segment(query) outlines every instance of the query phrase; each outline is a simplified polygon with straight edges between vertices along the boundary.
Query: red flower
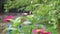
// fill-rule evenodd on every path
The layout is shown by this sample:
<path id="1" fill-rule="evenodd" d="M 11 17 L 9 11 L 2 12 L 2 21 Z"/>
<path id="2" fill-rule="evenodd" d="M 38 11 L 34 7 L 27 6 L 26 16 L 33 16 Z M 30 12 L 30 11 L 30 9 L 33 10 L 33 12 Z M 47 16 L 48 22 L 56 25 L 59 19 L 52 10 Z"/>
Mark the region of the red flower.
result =
<path id="1" fill-rule="evenodd" d="M 44 34 L 50 34 L 50 32 L 44 32 Z"/>
<path id="2" fill-rule="evenodd" d="M 34 29 L 33 31 L 32 29 L 32 34 L 37 34 L 35 33 L 42 34 L 50 34 L 50 32 L 44 32 L 44 30 L 42 29 Z"/>

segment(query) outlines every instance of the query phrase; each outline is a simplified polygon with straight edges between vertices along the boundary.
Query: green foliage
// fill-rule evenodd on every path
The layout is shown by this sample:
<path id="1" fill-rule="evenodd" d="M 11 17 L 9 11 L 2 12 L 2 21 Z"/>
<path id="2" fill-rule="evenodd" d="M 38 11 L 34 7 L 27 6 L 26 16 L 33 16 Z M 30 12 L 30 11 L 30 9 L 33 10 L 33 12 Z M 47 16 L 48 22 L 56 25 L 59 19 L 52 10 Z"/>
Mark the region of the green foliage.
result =
<path id="1" fill-rule="evenodd" d="M 10 19 L 11 23 L 12 21 L 12 26 L 15 27 L 16 27 L 21 23 L 21 19 L 22 18 L 18 17 L 14 20 L 15 19 Z"/>
<path id="2" fill-rule="evenodd" d="M 47 15 L 47 13 L 53 9 L 53 7 L 48 5 L 42 5 L 44 4 L 40 5 L 39 5 L 34 12 L 36 15 L 40 15 L 43 16 Z"/>
<path id="3" fill-rule="evenodd" d="M 3 31 L 6 32 L 9 30 L 13 30 L 9 33 L 13 34 L 17 34 L 21 31 L 18 31 L 21 29 L 18 29 L 18 26 L 21 25 L 20 17 L 16 18 L 14 21 L 14 19 L 10 19 L 10 20 L 12 23 L 10 28 L 7 28 Z"/>
<path id="4" fill-rule="evenodd" d="M 30 6 L 34 4 L 39 3 L 38 1 L 40 0 L 16 0 L 10 1 L 12 0 L 7 0 L 6 4 L 4 4 L 4 9 L 5 7 L 6 13 L 9 9 L 14 8 L 16 8 L 18 10 L 25 10 L 25 7 L 28 11 L 31 7 Z M 28 8 L 29 8 L 29 9 L 28 10 Z"/>
<path id="5" fill-rule="evenodd" d="M 43 25 L 45 23 L 46 24 L 47 22 L 47 25 L 53 25 L 56 29 L 56 23 L 57 19 L 60 19 L 60 0 L 13 0 L 15 1 L 8 0 L 6 4 L 4 5 L 6 10 L 7 11 L 12 8 L 17 8 L 17 10 L 24 10 L 29 11 L 33 11 L 33 15 L 35 15 L 33 17 L 29 16 L 25 19 L 28 19 L 29 20 L 34 24 L 38 23 L 40 20 L 40 24 L 42 21 Z M 15 22 L 15 24 L 16 24 L 16 23 Z"/>

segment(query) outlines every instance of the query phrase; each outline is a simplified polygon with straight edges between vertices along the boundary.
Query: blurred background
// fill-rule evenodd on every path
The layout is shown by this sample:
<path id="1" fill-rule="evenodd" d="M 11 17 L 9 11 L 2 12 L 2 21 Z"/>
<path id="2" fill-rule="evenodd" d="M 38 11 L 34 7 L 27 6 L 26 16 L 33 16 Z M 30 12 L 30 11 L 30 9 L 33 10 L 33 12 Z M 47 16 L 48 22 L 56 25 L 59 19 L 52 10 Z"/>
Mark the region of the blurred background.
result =
<path id="1" fill-rule="evenodd" d="M 10 33 L 10 34 L 31 34 L 33 29 L 36 29 L 36 26 L 37 28 L 43 28 L 46 31 L 50 32 L 51 34 L 60 34 L 60 0 L 0 0 L 0 34 L 6 34 L 7 32 L 8 34 Z M 12 31 L 8 33 L 8 30 L 10 31 L 9 29 L 6 28 L 9 28 L 10 27 L 10 29 L 13 27 Z M 6 19 L 12 19 L 11 21 L 7 21 Z M 21 28 L 18 28 L 18 26 L 21 26 Z M 16 30 L 13 30 L 14 28 L 16 28 Z M 11 28 L 9 24 L 11 24 Z M 7 17 L 7 16 L 10 16 L 10 17 Z M 9 27 L 6 26 L 8 25 Z M 4 21 L 4 19 L 6 20 Z M 5 21 L 7 21 L 6 23 Z M 13 18 L 10 18 L 13 17 Z M 13 25 L 15 25 L 13 26 Z M 19 17 L 20 17 L 20 18 Z M 9 23 L 9 24 L 8 23 Z M 6 30 L 5 30 L 6 29 Z"/>

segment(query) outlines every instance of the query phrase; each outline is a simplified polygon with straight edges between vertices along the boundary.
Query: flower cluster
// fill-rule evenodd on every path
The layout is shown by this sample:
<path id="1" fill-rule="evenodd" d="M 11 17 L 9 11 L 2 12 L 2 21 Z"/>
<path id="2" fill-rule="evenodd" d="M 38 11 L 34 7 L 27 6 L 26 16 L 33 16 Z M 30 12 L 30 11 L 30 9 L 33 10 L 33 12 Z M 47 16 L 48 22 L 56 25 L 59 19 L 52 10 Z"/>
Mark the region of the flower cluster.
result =
<path id="1" fill-rule="evenodd" d="M 50 34 L 50 32 L 46 32 L 42 29 L 36 29 L 32 30 L 32 33 L 35 34 Z"/>

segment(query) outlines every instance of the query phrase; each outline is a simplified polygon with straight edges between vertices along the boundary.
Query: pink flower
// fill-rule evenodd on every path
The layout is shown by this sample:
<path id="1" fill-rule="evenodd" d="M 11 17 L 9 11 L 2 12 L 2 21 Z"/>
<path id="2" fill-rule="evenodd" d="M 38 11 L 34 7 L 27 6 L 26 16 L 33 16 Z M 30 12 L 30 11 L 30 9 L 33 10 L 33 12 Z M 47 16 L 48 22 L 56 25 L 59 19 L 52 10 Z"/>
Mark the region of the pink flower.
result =
<path id="1" fill-rule="evenodd" d="M 11 15 L 7 16 L 4 18 L 9 18 L 10 19 L 14 17 Z"/>
<path id="2" fill-rule="evenodd" d="M 36 29 L 35 29 L 31 31 L 33 32 L 31 33 L 36 33 Z"/>
<path id="3" fill-rule="evenodd" d="M 14 18 L 12 17 L 14 16 L 10 15 L 8 16 L 7 16 L 3 18 L 3 22 L 7 22 L 7 20 Z"/>
<path id="4" fill-rule="evenodd" d="M 27 16 L 29 14 L 27 13 L 22 13 L 22 15 Z"/>
<path id="5" fill-rule="evenodd" d="M 35 34 L 39 32 L 41 33 L 39 34 L 43 34 L 44 30 L 42 29 L 36 29 L 32 30 L 32 33 Z"/>

